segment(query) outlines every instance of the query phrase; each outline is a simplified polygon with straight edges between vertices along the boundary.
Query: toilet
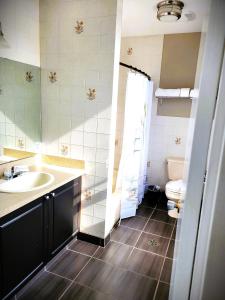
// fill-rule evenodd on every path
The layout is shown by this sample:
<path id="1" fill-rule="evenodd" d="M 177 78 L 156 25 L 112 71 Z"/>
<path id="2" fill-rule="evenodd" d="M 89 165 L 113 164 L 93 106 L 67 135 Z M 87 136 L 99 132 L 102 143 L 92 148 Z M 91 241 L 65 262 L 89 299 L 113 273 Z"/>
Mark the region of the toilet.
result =
<path id="1" fill-rule="evenodd" d="M 166 183 L 165 189 L 165 193 L 168 199 L 171 201 L 175 202 L 176 204 L 180 202 L 183 199 L 185 191 L 186 186 L 183 180 L 184 164 L 184 158 L 178 157 L 168 157 L 167 159 L 167 163 L 168 177 L 170 181 Z"/>

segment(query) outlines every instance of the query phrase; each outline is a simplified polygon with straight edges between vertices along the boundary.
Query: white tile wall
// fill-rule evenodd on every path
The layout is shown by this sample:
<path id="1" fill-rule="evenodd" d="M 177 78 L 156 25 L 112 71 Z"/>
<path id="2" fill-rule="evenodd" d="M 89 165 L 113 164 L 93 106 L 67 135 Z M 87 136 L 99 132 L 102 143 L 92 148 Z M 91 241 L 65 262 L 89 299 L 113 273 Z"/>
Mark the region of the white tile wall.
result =
<path id="1" fill-rule="evenodd" d="M 103 163 L 105 162 L 108 163 L 108 155 L 109 155 L 107 150 L 103 149 L 97 149 L 96 156 L 96 162 Z"/>
<path id="2" fill-rule="evenodd" d="M 74 158 L 79 160 L 83 160 L 84 158 L 84 147 L 82 146 L 75 145 L 71 145 L 71 158 Z"/>
<path id="3" fill-rule="evenodd" d="M 114 70 L 115 37 L 117 4 L 120 0 L 73 0 L 51 2 L 51 1 L 40 0 L 41 40 L 42 93 L 42 106 L 45 113 L 43 120 L 43 140 L 47 152 L 61 155 L 60 148 L 65 144 L 69 146 L 68 156 L 78 159 L 84 159 L 86 164 L 86 174 L 83 179 L 83 190 L 93 193 L 88 201 L 83 197 L 82 207 L 81 230 L 86 233 L 104 237 L 105 231 L 105 221 L 107 201 L 107 194 L 109 143 L 112 132 L 111 124 L 112 104 L 112 94 Z M 88 100 L 86 95 L 89 88 L 96 88 L 96 99 L 92 101 Z M 84 21 L 84 32 L 79 35 L 75 31 L 76 21 Z M 56 83 L 50 83 L 48 77 L 50 71 L 58 73 Z"/>
<path id="4" fill-rule="evenodd" d="M 87 161 L 91 161 L 89 162 L 95 161 L 96 155 L 96 148 L 84 147 L 84 160 Z"/>
<path id="5" fill-rule="evenodd" d="M 0 124 L 1 146 L 8 147 L 17 147 L 24 150 L 31 151 L 37 151 L 37 143 L 40 143 L 41 128 L 40 119 L 40 68 L 11 60 L 2 58 L 0 60 L 0 80 L 1 84 L 0 103 Z M 28 83 L 25 79 L 25 75 L 27 71 L 31 71 L 34 77 L 33 81 Z M 22 140 L 22 145 L 18 143 Z"/>
<path id="6" fill-rule="evenodd" d="M 107 134 L 97 134 L 97 148 L 102 149 L 109 149 L 109 142 L 110 136 Z"/>
<path id="7" fill-rule="evenodd" d="M 87 147 L 96 147 L 96 142 L 97 134 L 95 133 L 84 132 L 84 146 Z"/>
<path id="8" fill-rule="evenodd" d="M 153 116 L 151 129 L 150 136 L 150 154 L 149 152 L 150 167 L 148 171 L 148 177 L 149 183 L 154 184 L 158 184 L 163 188 L 168 180 L 167 173 L 166 157 L 172 156 L 185 157 L 185 153 L 187 138 L 189 119 L 187 118 Z M 176 144 L 175 141 L 176 137 L 181 137 L 181 144 Z"/>

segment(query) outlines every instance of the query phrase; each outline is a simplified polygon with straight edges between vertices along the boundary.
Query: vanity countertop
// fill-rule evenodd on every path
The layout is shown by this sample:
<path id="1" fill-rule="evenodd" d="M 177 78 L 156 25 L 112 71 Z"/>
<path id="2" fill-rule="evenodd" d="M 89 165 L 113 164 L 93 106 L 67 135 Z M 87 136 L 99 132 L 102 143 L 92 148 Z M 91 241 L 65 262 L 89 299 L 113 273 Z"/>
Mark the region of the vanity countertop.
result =
<path id="1" fill-rule="evenodd" d="M 48 173 L 52 174 L 54 177 L 54 181 L 47 186 L 34 191 L 17 193 L 6 193 L 0 192 L 0 218 L 14 211 L 40 197 L 69 182 L 83 175 L 84 173 L 84 169 L 77 169 L 67 168 L 50 165 L 43 164 L 40 166 L 33 166 L 29 167 L 30 171 L 36 171 Z"/>
<path id="2" fill-rule="evenodd" d="M 15 158 L 8 156 L 4 155 L 0 155 L 0 164 L 8 162 L 15 160 Z"/>

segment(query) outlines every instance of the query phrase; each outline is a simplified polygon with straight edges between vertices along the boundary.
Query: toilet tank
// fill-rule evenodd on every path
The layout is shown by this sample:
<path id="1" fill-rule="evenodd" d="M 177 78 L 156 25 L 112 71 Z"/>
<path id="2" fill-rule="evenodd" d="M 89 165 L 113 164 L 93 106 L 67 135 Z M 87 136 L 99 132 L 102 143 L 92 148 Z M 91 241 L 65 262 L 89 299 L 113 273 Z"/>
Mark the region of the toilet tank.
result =
<path id="1" fill-rule="evenodd" d="M 184 158 L 180 157 L 168 157 L 167 160 L 167 164 L 168 176 L 169 180 L 174 180 L 183 179 L 184 165 Z"/>

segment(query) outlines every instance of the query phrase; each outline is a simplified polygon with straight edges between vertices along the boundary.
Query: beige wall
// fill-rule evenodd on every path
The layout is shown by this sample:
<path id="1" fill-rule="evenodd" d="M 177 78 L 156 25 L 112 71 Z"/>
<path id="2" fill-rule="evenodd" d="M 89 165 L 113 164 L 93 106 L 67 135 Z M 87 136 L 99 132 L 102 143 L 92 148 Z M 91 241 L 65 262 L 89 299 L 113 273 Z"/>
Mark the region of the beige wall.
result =
<path id="1" fill-rule="evenodd" d="M 166 165 L 166 158 L 169 156 L 179 156 L 184 157 L 187 137 L 187 130 L 189 122 L 188 118 L 180 116 L 161 116 L 157 114 L 158 101 L 153 95 L 151 128 L 150 135 L 149 156 L 150 166 L 148 169 L 148 182 L 151 184 L 157 184 L 164 188 L 164 186 L 168 180 Z M 136 37 L 122 38 L 121 53 L 121 61 L 143 70 L 151 76 L 154 83 L 154 90 L 159 87 L 163 49 L 163 45 L 164 35 L 153 35 L 155 36 Z M 121 152 L 123 130 L 124 104 L 126 83 L 127 69 L 120 67 L 120 78 L 118 104 L 117 125 L 115 164 L 115 168 L 118 169 Z M 127 52 L 128 48 L 133 48 L 133 54 L 128 56 Z M 175 143 L 176 137 L 181 137 L 181 143 L 177 144 Z"/>
<path id="2" fill-rule="evenodd" d="M 186 33 L 184 34 L 170 34 L 164 36 L 164 40 L 162 60 L 160 80 L 160 88 L 164 88 L 168 89 L 173 88 L 194 88 L 196 70 L 198 57 L 200 39 L 201 33 Z M 191 109 L 191 100 L 187 99 L 169 99 L 159 103 L 157 111 L 158 115 L 166 116 L 185 117 L 189 117 Z"/>
<path id="3" fill-rule="evenodd" d="M 154 82 L 154 88 L 155 90 L 158 86 L 160 78 L 160 72 L 162 55 L 163 43 L 163 35 L 154 35 L 156 36 L 136 37 L 122 38 L 121 49 L 121 55 L 120 60 L 125 63 L 135 66 L 145 71 L 146 73 L 151 74 L 152 79 Z M 119 90 L 118 99 L 117 124 L 116 135 L 116 142 L 115 165 L 115 169 L 118 169 L 119 165 L 120 158 L 122 145 L 123 133 L 123 128 L 124 114 L 125 104 L 126 82 L 128 69 L 121 67 L 120 68 Z M 131 47 L 133 48 L 133 55 L 127 55 L 127 49 Z"/>

